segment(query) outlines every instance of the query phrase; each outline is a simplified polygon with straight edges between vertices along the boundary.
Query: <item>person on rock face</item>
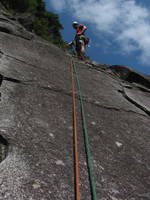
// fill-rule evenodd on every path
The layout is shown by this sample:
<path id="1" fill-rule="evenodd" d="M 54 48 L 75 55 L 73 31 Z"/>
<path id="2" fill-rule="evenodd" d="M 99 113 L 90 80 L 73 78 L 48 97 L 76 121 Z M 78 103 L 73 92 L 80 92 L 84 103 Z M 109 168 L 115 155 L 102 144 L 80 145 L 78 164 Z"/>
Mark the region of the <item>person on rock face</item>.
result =
<path id="1" fill-rule="evenodd" d="M 89 39 L 85 37 L 85 35 L 84 34 L 87 29 L 87 27 L 85 25 L 81 24 L 80 24 L 77 22 L 73 22 L 72 26 L 74 26 L 72 27 L 76 30 L 76 34 L 74 40 L 69 43 L 70 46 L 74 45 L 76 47 L 76 51 L 79 58 L 83 60 L 84 60 L 85 56 L 85 48 L 89 41 Z"/>

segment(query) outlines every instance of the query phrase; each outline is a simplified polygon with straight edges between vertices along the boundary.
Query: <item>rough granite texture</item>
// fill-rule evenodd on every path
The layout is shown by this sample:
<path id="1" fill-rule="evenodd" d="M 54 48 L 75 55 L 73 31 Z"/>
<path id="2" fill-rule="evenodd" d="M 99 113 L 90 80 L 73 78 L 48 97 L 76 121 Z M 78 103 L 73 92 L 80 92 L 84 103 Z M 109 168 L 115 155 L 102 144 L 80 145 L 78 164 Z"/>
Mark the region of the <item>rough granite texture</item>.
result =
<path id="1" fill-rule="evenodd" d="M 74 200 L 73 144 L 71 82 L 69 64 L 70 66 L 70 57 L 64 52 L 55 46 L 39 39 L 33 34 L 29 33 L 17 22 L 0 10 L 0 70 L 2 85 L 1 84 L 0 121 L 0 133 L 1 151 L 6 154 L 6 158 L 0 163 L 0 200 Z M 110 66 L 93 62 L 89 62 L 85 63 L 73 58 L 78 71 L 83 95 L 89 136 L 94 163 L 94 170 L 96 182 L 97 200 L 150 200 L 150 78 L 125 66 Z M 81 184 L 81 200 L 91 200 L 85 155 L 82 127 L 80 115 L 79 102 L 78 103 L 78 109 L 79 157 Z M 8 146 L 5 150 L 3 146 Z"/>

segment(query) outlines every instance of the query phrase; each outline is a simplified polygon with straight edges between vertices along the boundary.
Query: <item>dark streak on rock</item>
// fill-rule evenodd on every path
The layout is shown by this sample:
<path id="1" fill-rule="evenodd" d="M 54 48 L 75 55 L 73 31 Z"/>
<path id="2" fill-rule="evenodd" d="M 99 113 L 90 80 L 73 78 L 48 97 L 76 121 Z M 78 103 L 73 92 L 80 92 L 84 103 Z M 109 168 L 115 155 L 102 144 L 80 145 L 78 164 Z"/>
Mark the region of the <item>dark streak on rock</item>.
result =
<path id="1" fill-rule="evenodd" d="M 22 81 L 17 79 L 6 77 L 4 77 L 3 80 L 4 80 L 15 83 L 22 83 Z"/>
<path id="2" fill-rule="evenodd" d="M 121 78 L 121 79 L 126 81 L 130 83 L 135 83 L 140 84 L 148 88 L 150 88 L 150 80 L 144 75 L 145 74 L 139 73 L 136 71 L 129 67 L 117 65 L 114 65 L 109 68 L 113 71 L 111 72 L 113 72 Z"/>
<path id="3" fill-rule="evenodd" d="M 0 136 L 0 162 L 1 162 L 6 158 L 8 151 L 8 143 L 6 139 L 1 135 Z"/>
<path id="4" fill-rule="evenodd" d="M 7 28 L 3 27 L 0 27 L 0 31 L 8 34 L 12 34 L 11 30 Z"/>
<path id="5" fill-rule="evenodd" d="M 3 79 L 3 75 L 0 74 L 0 87 L 2 85 Z"/>
<path id="6" fill-rule="evenodd" d="M 8 144 L 7 140 L 1 135 L 0 136 L 0 143 L 7 146 Z"/>

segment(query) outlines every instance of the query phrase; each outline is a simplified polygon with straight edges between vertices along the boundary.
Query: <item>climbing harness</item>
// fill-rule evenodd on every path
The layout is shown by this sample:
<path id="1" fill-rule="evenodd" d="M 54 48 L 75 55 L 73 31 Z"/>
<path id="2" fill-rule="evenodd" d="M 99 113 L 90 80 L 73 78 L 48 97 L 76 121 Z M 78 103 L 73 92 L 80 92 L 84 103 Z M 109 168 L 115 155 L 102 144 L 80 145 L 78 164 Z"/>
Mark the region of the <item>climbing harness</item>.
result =
<path id="1" fill-rule="evenodd" d="M 83 34 L 83 38 L 82 36 L 76 36 L 75 41 L 75 47 L 77 54 L 80 59 L 84 59 L 85 57 L 85 51 L 86 45 L 84 39 L 85 36 Z"/>
<path id="2" fill-rule="evenodd" d="M 78 137 L 77 130 L 76 105 L 76 98 L 77 98 L 75 94 L 75 80 L 74 76 L 75 74 L 77 84 L 78 92 L 79 92 L 78 94 L 80 102 L 81 115 L 84 138 L 84 142 L 86 155 L 87 164 L 89 179 L 91 195 L 91 200 L 95 200 L 97 199 L 96 192 L 96 187 L 93 169 L 93 165 L 91 153 L 90 149 L 90 145 L 88 133 L 87 128 L 87 124 L 85 116 L 84 106 L 80 83 L 78 74 L 77 69 L 72 59 L 71 60 L 71 65 L 70 63 L 72 82 L 72 89 L 73 107 L 73 112 L 74 130 L 74 146 L 75 168 L 75 184 L 76 192 L 75 190 L 76 196 L 76 200 L 80 200 L 81 195 L 80 194 L 80 190 L 79 181 L 80 183 L 79 176 L 79 168 L 78 149 Z"/>
<path id="3" fill-rule="evenodd" d="M 75 55 L 80 59 L 84 60 L 86 57 L 85 50 L 87 46 L 88 48 L 89 40 L 90 42 L 89 38 L 88 38 L 83 35 L 76 35 L 75 39 L 73 41 L 68 44 L 68 52 L 73 55 Z"/>

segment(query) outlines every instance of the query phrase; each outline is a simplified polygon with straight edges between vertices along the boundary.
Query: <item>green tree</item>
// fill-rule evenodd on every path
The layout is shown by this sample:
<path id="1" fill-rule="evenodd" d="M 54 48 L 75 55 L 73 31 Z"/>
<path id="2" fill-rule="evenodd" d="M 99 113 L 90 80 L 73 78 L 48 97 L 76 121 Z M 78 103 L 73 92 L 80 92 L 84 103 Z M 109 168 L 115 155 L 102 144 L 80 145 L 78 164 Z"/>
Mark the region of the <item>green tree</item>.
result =
<path id="1" fill-rule="evenodd" d="M 4 5 L 5 5 L 7 9 L 11 9 L 15 11 L 22 12 L 26 11 L 29 7 L 29 0 L 1 0 Z"/>
<path id="2" fill-rule="evenodd" d="M 43 38 L 60 46 L 63 46 L 65 43 L 62 38 L 60 31 L 63 28 L 60 22 L 59 17 L 58 15 L 52 12 L 46 11 L 45 6 L 45 4 L 43 0 L 1 0 L 1 1 L 6 8 L 14 14 L 17 13 L 24 13 L 26 12 L 31 13 L 34 17 L 34 23 L 33 25 L 35 33 Z"/>

